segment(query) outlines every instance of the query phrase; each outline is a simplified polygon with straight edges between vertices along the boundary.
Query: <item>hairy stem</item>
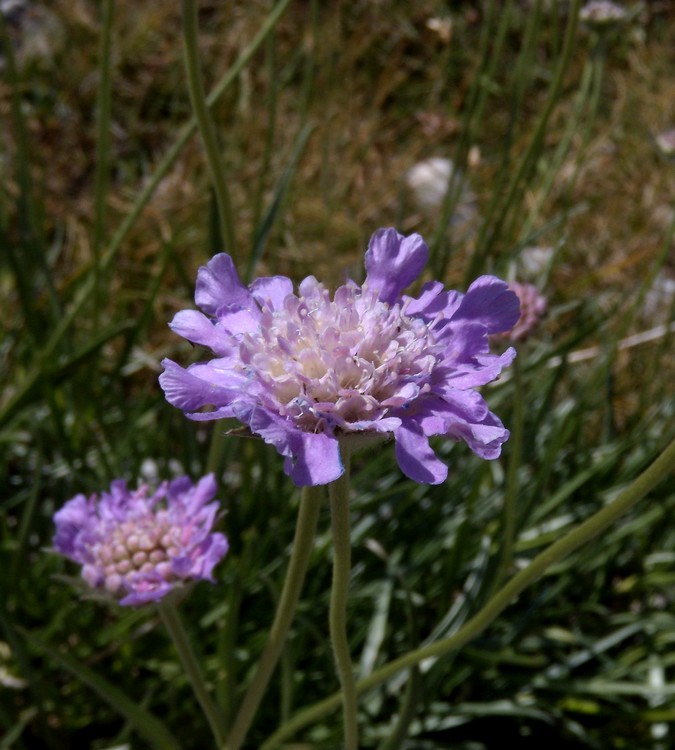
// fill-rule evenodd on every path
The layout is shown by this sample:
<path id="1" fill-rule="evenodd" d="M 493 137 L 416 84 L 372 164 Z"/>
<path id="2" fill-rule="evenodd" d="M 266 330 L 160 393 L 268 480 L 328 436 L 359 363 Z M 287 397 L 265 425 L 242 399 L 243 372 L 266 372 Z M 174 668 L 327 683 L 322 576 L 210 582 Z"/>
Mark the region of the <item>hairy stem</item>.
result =
<path id="1" fill-rule="evenodd" d="M 158 602 L 157 607 L 162 620 L 173 642 L 183 667 L 197 699 L 209 724 L 218 748 L 225 748 L 226 729 L 223 716 L 217 709 L 208 692 L 203 675 L 177 610 L 174 602 L 167 600 Z"/>
<path id="2" fill-rule="evenodd" d="M 553 565 L 578 549 L 603 531 L 631 508 L 672 471 L 675 464 L 675 438 L 647 469 L 611 502 L 605 506 L 534 558 L 529 566 L 514 576 L 486 604 L 478 613 L 453 635 L 424 647 L 412 651 L 382 667 L 356 684 L 357 693 L 362 693 L 383 683 L 400 671 L 411 667 L 430 657 L 440 657 L 458 649 L 474 638 L 495 620 L 517 596 Z M 281 727 L 263 743 L 260 750 L 271 750 L 300 729 L 334 710 L 340 705 L 341 694 L 337 693 L 301 711 Z"/>
<path id="3" fill-rule="evenodd" d="M 290 625 L 296 610 L 312 550 L 321 503 L 322 487 L 305 487 L 302 494 L 291 556 L 283 588 L 268 640 L 262 654 L 255 674 L 246 692 L 228 740 L 228 750 L 238 750 L 244 741 L 282 651 Z"/>
<path id="4" fill-rule="evenodd" d="M 330 604 L 329 624 L 331 641 L 342 691 L 343 707 L 344 739 L 345 750 L 358 750 L 357 703 L 357 693 L 346 629 L 347 621 L 346 613 L 351 569 L 351 549 L 349 495 L 350 486 L 348 449 L 343 445 L 342 450 L 345 473 L 329 486 L 329 491 L 333 540 L 333 577 Z"/>

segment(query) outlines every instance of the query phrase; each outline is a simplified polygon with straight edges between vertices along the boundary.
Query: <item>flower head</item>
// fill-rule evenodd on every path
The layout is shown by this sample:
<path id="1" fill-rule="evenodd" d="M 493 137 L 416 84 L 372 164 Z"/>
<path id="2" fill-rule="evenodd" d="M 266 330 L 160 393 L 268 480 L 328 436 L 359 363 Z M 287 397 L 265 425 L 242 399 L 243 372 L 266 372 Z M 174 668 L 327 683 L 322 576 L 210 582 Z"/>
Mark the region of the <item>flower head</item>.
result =
<path id="1" fill-rule="evenodd" d="M 548 307 L 547 299 L 540 294 L 534 285 L 527 283 L 512 282 L 507 287 L 516 294 L 520 302 L 520 317 L 514 326 L 509 330 L 494 336 L 493 340 L 516 342 L 526 339 L 538 325 L 542 317 L 546 314 Z"/>
<path id="2" fill-rule="evenodd" d="M 285 456 L 285 469 L 299 486 L 333 482 L 342 472 L 339 444 L 353 436 L 394 436 L 399 466 L 411 479 L 429 484 L 444 481 L 448 470 L 429 447 L 428 438 L 436 434 L 463 440 L 482 458 L 496 458 L 509 434 L 475 389 L 495 379 L 516 354 L 511 348 L 500 356 L 489 353 L 488 334 L 509 330 L 519 318 L 518 300 L 503 281 L 489 275 L 478 278 L 465 294 L 444 290 L 441 282 L 426 283 L 417 299 L 401 293 L 418 277 L 427 261 L 428 249 L 419 234 L 404 237 L 393 229 L 380 229 L 372 236 L 365 259 L 367 275 L 363 286 L 349 280 L 332 294 L 312 276 L 302 280 L 295 295 L 291 280 L 280 276 L 256 279 L 248 288 L 240 282 L 230 256 L 219 253 L 197 274 L 196 303 L 204 311 L 181 310 L 170 324 L 173 330 L 193 342 L 209 347 L 216 357 L 185 369 L 166 359 L 160 381 L 168 401 L 196 420 L 236 417 Z M 208 404 L 212 411 L 198 411 Z"/>
<path id="3" fill-rule="evenodd" d="M 132 492 L 123 480 L 113 481 L 109 491 L 88 498 L 81 494 L 71 499 L 55 515 L 56 533 L 52 542 L 57 552 L 82 565 L 82 576 L 91 587 L 103 590 L 120 601 L 121 605 L 137 605 L 160 599 L 178 585 L 191 579 L 213 580 L 211 571 L 227 552 L 228 544 L 224 535 L 211 532 L 219 506 L 218 501 L 209 503 L 215 495 L 216 485 L 213 475 L 209 473 L 194 485 L 188 477 L 162 483 L 153 494 L 146 484 Z"/>

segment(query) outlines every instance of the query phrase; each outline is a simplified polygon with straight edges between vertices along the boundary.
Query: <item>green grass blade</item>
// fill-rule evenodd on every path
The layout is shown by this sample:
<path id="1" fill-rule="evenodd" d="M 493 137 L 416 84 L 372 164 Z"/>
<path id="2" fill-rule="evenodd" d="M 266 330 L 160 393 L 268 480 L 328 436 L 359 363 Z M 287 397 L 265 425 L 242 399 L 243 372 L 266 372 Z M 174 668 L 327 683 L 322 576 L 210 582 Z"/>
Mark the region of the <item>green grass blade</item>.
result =
<path id="1" fill-rule="evenodd" d="M 155 750 L 180 750 L 180 746 L 177 740 L 163 723 L 140 706 L 139 703 L 129 698 L 108 681 L 69 655 L 40 640 L 28 632 L 23 631 L 23 635 L 30 644 L 47 655 L 93 690 L 116 711 L 132 725 L 138 734 L 146 740 Z"/>
<path id="2" fill-rule="evenodd" d="M 94 278 L 90 275 L 80 288 L 66 314 L 62 317 L 36 358 L 36 364 L 17 387 L 10 402 L 0 410 L 0 425 L 4 422 L 10 413 L 14 413 L 19 405 L 23 404 L 41 376 L 42 363 L 49 360 L 82 312 L 95 290 Z M 183 148 L 198 127 L 193 117 L 179 132 L 174 143 L 158 165 L 154 173 L 136 200 L 132 209 L 113 236 L 107 249 L 101 257 L 99 267 L 103 273 L 112 265 L 122 245 L 162 180 L 166 176 Z M 209 106 L 213 106 L 234 81 L 273 29 L 291 0 L 280 0 L 259 30 L 255 37 L 239 56 L 236 61 L 215 87 L 207 99 Z"/>
<path id="3" fill-rule="evenodd" d="M 0 411 L 0 427 L 6 425 L 31 399 L 42 385 L 47 384 L 53 386 L 68 377 L 79 366 L 98 352 L 107 343 L 119 335 L 134 328 L 136 324 L 132 321 L 124 321 L 107 328 L 80 349 L 60 361 L 55 365 L 44 357 L 40 357 L 35 365 L 28 375 L 22 375 L 11 396 L 3 405 Z"/>
<path id="4" fill-rule="evenodd" d="M 255 267 L 263 255 L 269 236 L 275 224 L 281 216 L 285 197 L 297 168 L 298 163 L 313 129 L 313 125 L 307 124 L 302 128 L 297 137 L 289 163 L 276 184 L 270 204 L 257 229 L 253 242 L 253 248 L 249 260 L 246 277 L 251 278 L 254 272 Z"/>
<path id="5" fill-rule="evenodd" d="M 98 88 L 96 126 L 96 163 L 94 183 L 94 225 L 92 246 L 94 269 L 94 288 L 93 295 L 95 302 L 93 309 L 94 331 L 98 325 L 98 315 L 102 305 L 102 298 L 100 256 L 105 239 L 106 204 L 109 183 L 111 132 L 112 68 L 112 30 L 114 18 L 115 0 L 105 0 L 102 4 L 102 30 L 100 46 L 99 75 L 100 84 Z"/>

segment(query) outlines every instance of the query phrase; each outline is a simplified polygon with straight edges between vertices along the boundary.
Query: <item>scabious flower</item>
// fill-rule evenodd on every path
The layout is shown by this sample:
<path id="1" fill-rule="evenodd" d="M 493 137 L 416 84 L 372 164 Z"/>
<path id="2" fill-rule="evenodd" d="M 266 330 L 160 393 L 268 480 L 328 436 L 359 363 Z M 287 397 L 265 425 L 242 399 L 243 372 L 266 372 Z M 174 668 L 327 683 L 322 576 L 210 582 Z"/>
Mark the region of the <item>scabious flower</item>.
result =
<path id="1" fill-rule="evenodd" d="M 465 294 L 445 290 L 440 282 L 427 282 L 417 299 L 401 293 L 422 273 L 429 251 L 419 234 L 404 237 L 393 229 L 379 229 L 372 237 L 365 257 L 366 279 L 363 286 L 349 280 L 332 295 L 312 275 L 302 281 L 296 295 L 290 279 L 280 276 L 256 279 L 248 288 L 241 283 L 229 255 L 220 253 L 198 272 L 195 300 L 204 313 L 187 309 L 176 314 L 171 329 L 193 342 L 210 348 L 216 357 L 185 369 L 166 359 L 160 381 L 168 401 L 196 421 L 235 417 L 285 456 L 285 470 L 299 486 L 330 483 L 343 473 L 339 443 L 393 435 L 399 467 L 413 480 L 435 484 L 444 481 L 448 470 L 429 446 L 429 436 L 440 435 L 465 441 L 474 452 L 486 459 L 496 458 L 509 434 L 475 389 L 495 379 L 516 354 L 511 348 L 499 356 L 489 353 L 488 334 L 509 330 L 520 316 L 517 297 L 495 276 L 478 277 Z M 197 411 L 208 404 L 212 411 Z"/>
<path id="2" fill-rule="evenodd" d="M 525 339 L 533 332 L 548 309 L 547 299 L 539 293 L 536 287 L 530 283 L 511 282 L 507 287 L 515 293 L 520 302 L 520 316 L 515 325 L 509 330 L 491 337 L 494 341 L 517 342 Z"/>
<path id="3" fill-rule="evenodd" d="M 54 550 L 82 566 L 82 577 L 91 587 L 105 591 L 124 605 L 137 605 L 159 600 L 177 586 L 192 579 L 212 580 L 212 570 L 227 552 L 228 544 L 224 534 L 211 532 L 219 507 L 218 501 L 211 502 L 217 490 L 214 476 L 210 473 L 194 484 L 187 476 L 163 483 L 153 492 L 144 483 L 136 490 L 129 490 L 124 480 L 112 481 L 110 491 L 88 497 L 80 494 L 71 499 L 55 515 L 56 533 L 53 540 Z"/>

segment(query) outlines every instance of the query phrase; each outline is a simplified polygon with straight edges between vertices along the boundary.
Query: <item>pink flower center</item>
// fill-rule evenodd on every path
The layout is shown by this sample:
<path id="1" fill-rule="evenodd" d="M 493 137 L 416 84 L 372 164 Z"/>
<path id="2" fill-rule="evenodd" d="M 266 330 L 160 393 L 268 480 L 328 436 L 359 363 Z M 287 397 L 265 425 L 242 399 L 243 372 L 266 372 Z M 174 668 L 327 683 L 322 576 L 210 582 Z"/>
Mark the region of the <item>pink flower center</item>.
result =
<path id="1" fill-rule="evenodd" d="M 300 296 L 287 295 L 281 310 L 263 309 L 258 331 L 244 335 L 240 347 L 240 356 L 246 370 L 261 387 L 263 396 L 283 416 L 292 418 L 303 430 L 318 431 L 329 422 L 347 430 L 363 430 L 365 425 L 356 423 L 381 419 L 393 408 L 403 406 L 429 389 L 429 377 L 437 361 L 434 339 L 429 327 L 422 319 L 406 316 L 401 304 L 389 305 L 379 300 L 376 293 L 352 283 L 339 288 L 332 299 L 324 286 L 311 277 L 300 285 Z"/>
<path id="2" fill-rule="evenodd" d="M 131 582 L 139 574 L 155 574 L 168 581 L 174 579 L 171 561 L 181 553 L 181 529 L 170 524 L 165 511 L 160 511 L 147 517 L 132 519 L 115 526 L 110 535 L 92 545 L 90 550 L 94 560 L 83 568 L 83 577 L 93 586 L 98 585 L 103 575 L 105 589 L 113 595 L 118 595 L 126 591 L 125 582 Z"/>

